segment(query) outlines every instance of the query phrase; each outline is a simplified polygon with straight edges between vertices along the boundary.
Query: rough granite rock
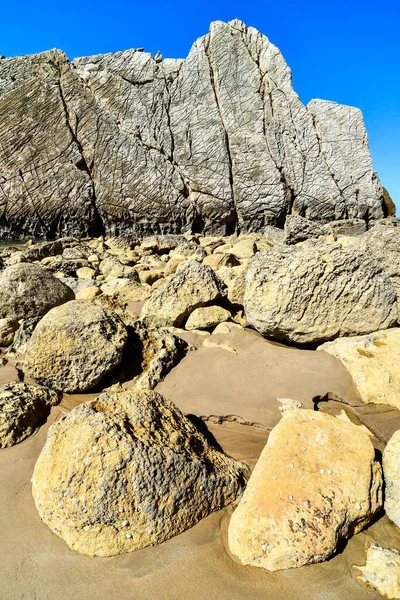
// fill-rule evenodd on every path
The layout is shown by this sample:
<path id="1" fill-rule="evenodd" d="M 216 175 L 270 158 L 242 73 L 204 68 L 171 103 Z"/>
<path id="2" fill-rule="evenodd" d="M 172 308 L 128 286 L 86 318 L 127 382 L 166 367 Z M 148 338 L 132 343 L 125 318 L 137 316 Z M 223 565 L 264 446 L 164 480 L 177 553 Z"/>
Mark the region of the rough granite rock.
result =
<path id="1" fill-rule="evenodd" d="M 85 391 L 95 386 L 105 374 L 120 363 L 127 338 L 126 328 L 117 315 L 87 300 L 76 300 L 53 309 L 42 319 L 36 327 L 28 344 L 23 368 L 25 373 L 38 383 L 57 390 L 69 392 Z"/>
<path id="2" fill-rule="evenodd" d="M 337 243 L 327 243 L 317 240 L 310 240 L 294 246 L 279 246 L 257 254 L 250 264 L 246 274 L 245 311 L 249 323 L 264 335 L 300 343 L 310 343 L 329 340 L 342 336 L 360 335 L 391 327 L 396 323 L 398 316 L 396 292 L 389 277 L 378 262 L 356 248 L 346 248 Z"/>
<path id="3" fill-rule="evenodd" d="M 382 187 L 383 193 L 383 204 L 384 212 L 385 216 L 390 217 L 396 217 L 396 206 L 391 197 L 388 191 L 385 187 Z"/>
<path id="4" fill-rule="evenodd" d="M 389 276 L 396 291 L 398 297 L 399 317 L 400 315 L 400 227 L 374 227 L 363 235 L 360 239 L 361 244 L 360 247 L 367 253 L 374 257 L 385 270 Z"/>
<path id="5" fill-rule="evenodd" d="M 48 390 L 37 386 L 19 382 L 11 382 L 0 387 L 0 448 L 4 448 L 12 446 L 22 441 L 31 435 L 37 427 L 44 423 L 50 411 L 51 405 L 57 403 L 58 399 L 56 395 Z"/>
<path id="6" fill-rule="evenodd" d="M 42 520 L 74 550 L 90 556 L 108 556 L 131 552 L 150 545 L 159 544 L 191 527 L 202 518 L 234 501 L 244 488 L 244 472 L 238 463 L 212 447 L 175 405 L 155 392 L 139 392 L 132 390 L 114 394 L 103 394 L 93 401 L 80 405 L 50 428 L 47 441 L 35 466 L 32 481 L 35 504 Z"/>
<path id="7" fill-rule="evenodd" d="M 223 284 L 209 266 L 193 261 L 188 261 L 168 280 L 155 290 L 142 308 L 141 316 L 144 321 L 157 325 L 166 326 L 179 326 L 197 308 L 209 305 L 219 300 L 223 294 Z"/>
<path id="8" fill-rule="evenodd" d="M 291 72 L 278 49 L 266 37 L 236 19 L 228 23 L 212 22 L 209 33 L 195 42 L 186 60 L 160 59 L 138 49 L 69 60 L 64 53 L 56 49 L 36 55 L 2 59 L 0 65 L 0 234 L 56 237 L 66 233 L 78 235 L 109 233 L 135 236 L 154 233 L 205 232 L 219 234 L 263 230 L 266 225 L 283 226 L 285 217 L 291 213 L 322 221 L 357 217 L 370 221 L 384 217 L 383 192 L 372 166 L 362 114 L 358 109 L 316 99 L 304 107 L 292 86 Z"/>
<path id="9" fill-rule="evenodd" d="M 400 551 L 384 548 L 373 544 L 367 549 L 366 564 L 363 566 L 353 566 L 352 571 L 354 578 L 369 589 L 374 589 L 384 598 L 391 600 L 400 600 Z"/>
<path id="10" fill-rule="evenodd" d="M 375 404 L 385 404 L 400 409 L 400 328 L 394 328 L 383 331 L 378 331 L 368 335 L 348 338 L 339 338 L 331 342 L 326 343 L 318 347 L 318 350 L 327 352 L 340 360 L 351 376 L 363 402 Z"/>
<path id="11" fill-rule="evenodd" d="M 339 541 L 359 531 L 371 521 L 382 505 L 382 483 L 381 466 L 375 459 L 374 449 L 369 436 L 351 423 L 345 423 L 330 415 L 310 410 L 300 409 L 285 412 L 281 420 L 273 430 L 248 482 L 246 490 L 231 518 L 228 535 L 230 551 L 245 564 L 261 567 L 273 571 L 297 567 L 326 560 L 336 549 Z"/>
<path id="12" fill-rule="evenodd" d="M 383 454 L 382 462 L 385 485 L 385 497 L 384 508 L 387 515 L 395 524 L 398 527 L 400 527 L 400 429 L 392 435 L 385 448 Z"/>
<path id="13" fill-rule="evenodd" d="M 41 266 L 28 263 L 21 263 L 7 268 L 0 273 L 0 318 L 4 318 L 16 320 L 30 318 L 44 315 L 51 309 L 73 299 L 74 292 Z"/>

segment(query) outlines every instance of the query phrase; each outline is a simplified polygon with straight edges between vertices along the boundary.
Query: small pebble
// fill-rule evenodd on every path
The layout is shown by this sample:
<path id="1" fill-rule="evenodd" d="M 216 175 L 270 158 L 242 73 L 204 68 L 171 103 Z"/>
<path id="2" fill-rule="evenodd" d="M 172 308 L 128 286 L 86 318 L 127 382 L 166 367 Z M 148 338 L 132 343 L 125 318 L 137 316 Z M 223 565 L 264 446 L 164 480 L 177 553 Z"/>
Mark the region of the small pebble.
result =
<path id="1" fill-rule="evenodd" d="M 132 534 L 130 533 L 126 533 L 125 536 L 127 539 L 131 539 L 132 538 Z"/>

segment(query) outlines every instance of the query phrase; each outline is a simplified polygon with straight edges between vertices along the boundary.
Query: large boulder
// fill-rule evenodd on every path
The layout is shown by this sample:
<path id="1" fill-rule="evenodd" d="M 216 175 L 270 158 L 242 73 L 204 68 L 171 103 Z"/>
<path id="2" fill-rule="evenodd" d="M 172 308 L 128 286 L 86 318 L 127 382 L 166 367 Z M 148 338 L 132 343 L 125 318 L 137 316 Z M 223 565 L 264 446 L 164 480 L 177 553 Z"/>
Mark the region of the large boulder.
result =
<path id="1" fill-rule="evenodd" d="M 209 305 L 219 300 L 223 294 L 223 284 L 209 266 L 193 261 L 188 261 L 169 279 L 158 288 L 153 293 L 142 308 L 141 315 L 143 319 L 156 325 L 173 326 L 179 326 L 197 308 Z"/>
<path id="2" fill-rule="evenodd" d="M 79 236 L 105 233 L 134 237 L 151 234 L 172 234 L 190 231 L 228 235 L 236 231 L 260 231 L 268 225 L 282 226 L 288 213 L 322 221 L 352 217 L 373 220 L 383 217 L 382 190 L 372 165 L 362 113 L 355 108 L 315 99 L 305 107 L 292 87 L 291 71 L 279 50 L 265 36 L 236 19 L 228 23 L 215 21 L 206 35 L 196 41 L 186 60 L 163 59 L 138 49 L 70 60 L 59 50 L 0 60 L 0 169 L 4 199 L 0 234 L 58 237 L 66 232 Z M 158 238 L 142 246 L 164 252 L 172 242 Z"/>
<path id="3" fill-rule="evenodd" d="M 50 428 L 47 441 L 35 466 L 32 481 L 35 504 L 42 520 L 74 550 L 93 556 L 109 556 L 133 551 L 151 545 L 159 544 L 191 527 L 202 518 L 234 501 L 243 490 L 245 480 L 241 465 L 210 445 L 189 420 L 171 402 L 154 392 L 137 392 L 131 390 L 113 394 L 103 394 L 93 401 L 80 405 Z"/>
<path id="4" fill-rule="evenodd" d="M 351 247 L 346 248 L 337 243 L 310 241 L 291 247 L 279 246 L 257 254 L 249 265 L 246 277 L 246 287 L 244 303 L 246 315 L 249 323 L 264 335 L 304 344 L 329 340 L 341 336 L 361 335 L 393 326 L 397 322 L 398 314 L 396 293 L 389 277 L 381 265 L 367 254 Z"/>
<path id="5" fill-rule="evenodd" d="M 400 227 L 374 227 L 361 237 L 361 249 L 375 258 L 388 274 L 396 291 L 398 299 L 399 315 L 400 313 Z"/>
<path id="6" fill-rule="evenodd" d="M 344 422 L 332 416 L 311 410 L 299 409 L 285 412 L 282 419 L 270 434 L 268 441 L 255 467 L 243 496 L 233 514 L 229 526 L 229 549 L 245 564 L 261 567 L 273 571 L 297 567 L 325 560 L 336 550 L 339 541 L 359 531 L 371 521 L 382 505 L 382 478 L 380 464 L 374 460 L 375 453 L 369 435 L 352 424 Z"/>
<path id="7" fill-rule="evenodd" d="M 44 423 L 50 411 L 51 405 L 57 402 L 58 398 L 55 394 L 41 387 L 20 382 L 11 382 L 0 387 L 0 448 L 12 446 L 22 441 L 31 435 L 39 425 Z"/>
<path id="8" fill-rule="evenodd" d="M 392 436 L 388 442 L 383 453 L 383 458 L 382 463 L 385 482 L 385 501 L 384 506 L 387 516 L 400 528 L 400 430 L 397 430 Z"/>
<path id="9" fill-rule="evenodd" d="M 104 375 L 120 363 L 127 338 L 126 328 L 117 315 L 89 301 L 83 300 L 77 300 L 51 310 L 37 325 L 27 347 L 24 365 L 24 372 L 37 382 L 54 389 L 69 392 L 85 391 L 96 385 Z"/>
<path id="10" fill-rule="evenodd" d="M 30 318 L 45 315 L 51 308 L 61 305 L 75 297 L 72 290 L 39 265 L 27 263 L 20 263 L 6 268 L 0 275 L 0 318 L 4 318 L 16 320 Z"/>
<path id="11" fill-rule="evenodd" d="M 366 403 L 391 405 L 400 410 L 400 328 L 394 328 L 383 331 L 379 331 L 368 335 L 348 338 L 339 338 L 331 342 L 327 342 L 317 348 L 318 350 L 325 351 L 340 360 L 351 376 L 362 400 Z"/>

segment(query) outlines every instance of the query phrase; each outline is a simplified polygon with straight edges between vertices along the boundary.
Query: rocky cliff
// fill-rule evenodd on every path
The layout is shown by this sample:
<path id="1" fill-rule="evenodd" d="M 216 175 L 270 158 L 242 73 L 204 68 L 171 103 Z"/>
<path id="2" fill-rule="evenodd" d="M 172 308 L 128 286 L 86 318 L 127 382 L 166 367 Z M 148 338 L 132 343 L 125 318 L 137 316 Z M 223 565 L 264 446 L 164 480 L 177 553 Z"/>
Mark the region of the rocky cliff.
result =
<path id="1" fill-rule="evenodd" d="M 212 22 L 209 33 L 196 42 L 185 60 L 163 59 L 137 49 L 70 60 L 58 49 L 41 54 L 0 60 L 0 234 L 49 236 L 131 232 L 135 234 L 188 231 L 224 234 L 260 230 L 266 225 L 282 226 L 288 214 L 297 214 L 321 221 L 357 217 L 368 221 L 383 217 L 383 192 L 372 166 L 362 114 L 358 109 L 316 99 L 304 106 L 293 89 L 290 70 L 278 49 L 264 35 L 236 20 L 229 23 Z"/>

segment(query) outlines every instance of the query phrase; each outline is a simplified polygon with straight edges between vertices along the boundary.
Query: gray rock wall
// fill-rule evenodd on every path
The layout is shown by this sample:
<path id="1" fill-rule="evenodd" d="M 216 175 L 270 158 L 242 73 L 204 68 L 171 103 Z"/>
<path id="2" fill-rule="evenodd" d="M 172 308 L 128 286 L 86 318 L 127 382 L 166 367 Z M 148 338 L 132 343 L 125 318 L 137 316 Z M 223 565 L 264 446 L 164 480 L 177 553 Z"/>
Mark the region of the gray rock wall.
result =
<path id="1" fill-rule="evenodd" d="M 363 119 L 360 110 L 315 99 L 305 108 L 292 88 L 291 72 L 278 50 L 265 36 L 237 21 L 212 23 L 208 34 L 195 42 L 186 60 L 161 59 L 138 49 L 70 60 L 56 49 L 37 55 L 0 60 L 0 234 L 51 236 L 133 232 L 141 234 L 189 231 L 221 234 L 260 230 L 267 225 L 283 226 L 287 214 L 296 214 L 320 221 L 349 218 L 372 220 L 383 217 L 382 203 L 383 193 L 372 166 Z"/>

